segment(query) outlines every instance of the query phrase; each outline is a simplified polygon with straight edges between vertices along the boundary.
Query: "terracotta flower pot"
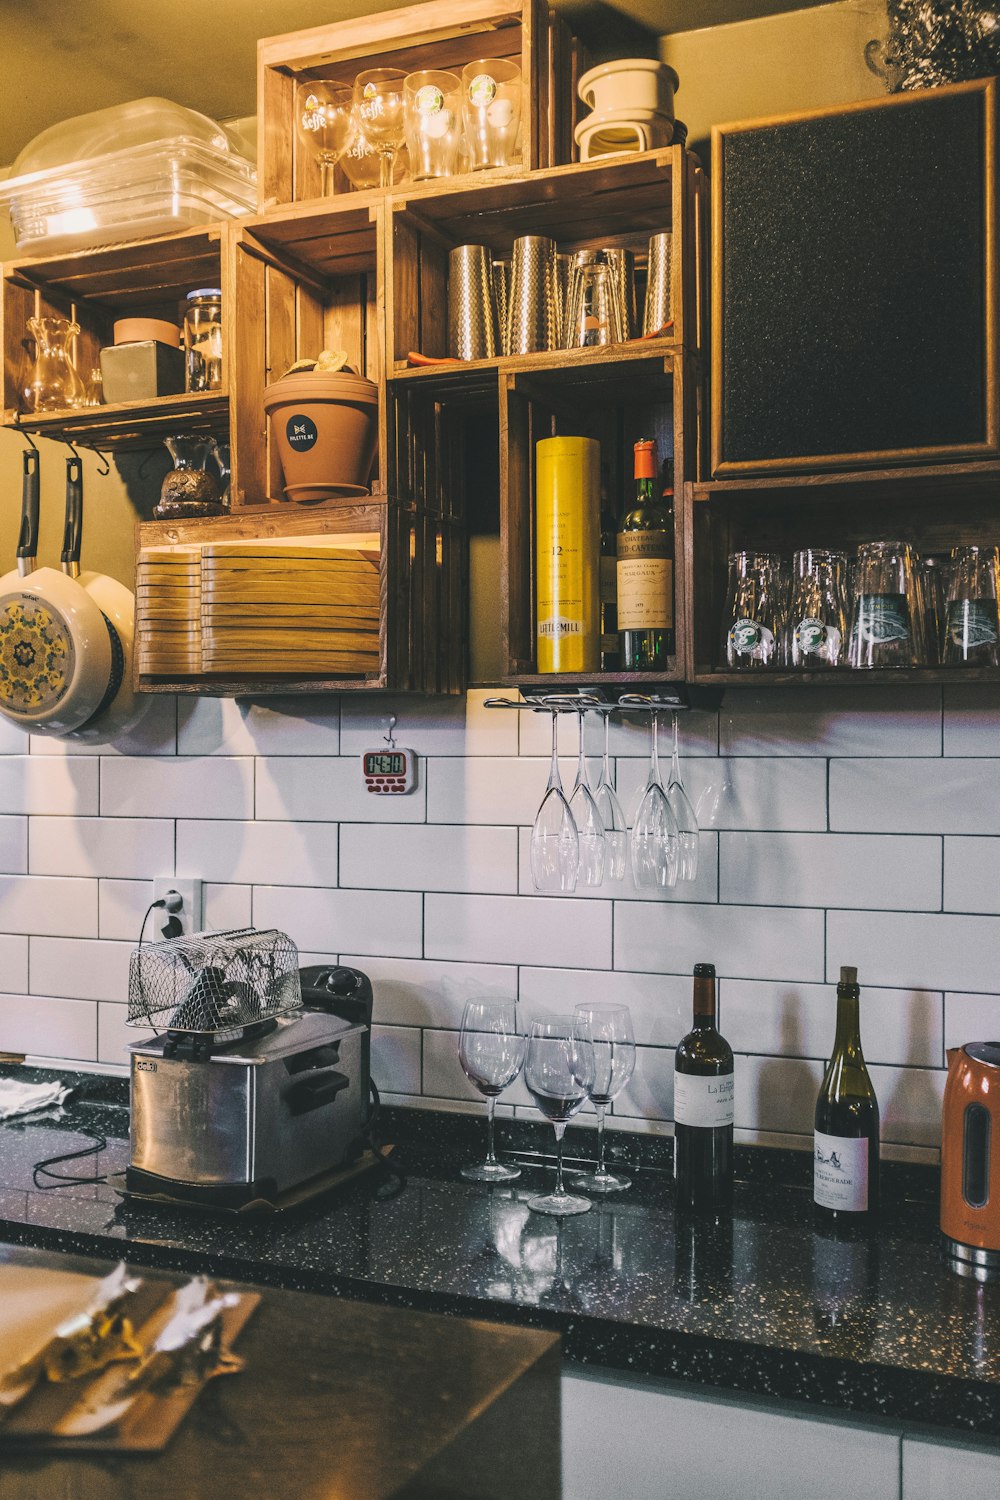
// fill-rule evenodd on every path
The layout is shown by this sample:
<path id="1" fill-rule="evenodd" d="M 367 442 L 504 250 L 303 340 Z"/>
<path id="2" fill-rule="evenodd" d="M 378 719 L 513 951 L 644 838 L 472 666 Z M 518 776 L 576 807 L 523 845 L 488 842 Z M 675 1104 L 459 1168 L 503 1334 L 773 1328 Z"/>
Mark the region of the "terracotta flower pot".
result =
<path id="1" fill-rule="evenodd" d="M 363 377 L 342 371 L 330 374 L 307 372 L 287 376 L 264 390 L 264 407 L 269 418 L 282 469 L 286 500 L 305 502 L 366 494 L 377 445 L 378 392 L 375 384 Z"/>

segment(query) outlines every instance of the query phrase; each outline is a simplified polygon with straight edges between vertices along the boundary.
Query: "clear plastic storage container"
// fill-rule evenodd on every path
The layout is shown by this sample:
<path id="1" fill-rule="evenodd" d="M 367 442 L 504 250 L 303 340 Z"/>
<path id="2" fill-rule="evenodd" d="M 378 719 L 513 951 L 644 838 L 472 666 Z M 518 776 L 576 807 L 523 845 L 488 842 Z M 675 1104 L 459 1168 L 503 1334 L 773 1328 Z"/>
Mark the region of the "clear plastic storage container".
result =
<path id="1" fill-rule="evenodd" d="M 256 171 L 253 163 L 231 151 L 223 128 L 206 117 L 159 99 L 142 99 L 60 123 L 35 138 L 15 161 L 10 178 L 0 184 L 0 206 L 10 213 L 18 254 L 45 255 L 154 236 L 248 213 L 256 209 Z"/>

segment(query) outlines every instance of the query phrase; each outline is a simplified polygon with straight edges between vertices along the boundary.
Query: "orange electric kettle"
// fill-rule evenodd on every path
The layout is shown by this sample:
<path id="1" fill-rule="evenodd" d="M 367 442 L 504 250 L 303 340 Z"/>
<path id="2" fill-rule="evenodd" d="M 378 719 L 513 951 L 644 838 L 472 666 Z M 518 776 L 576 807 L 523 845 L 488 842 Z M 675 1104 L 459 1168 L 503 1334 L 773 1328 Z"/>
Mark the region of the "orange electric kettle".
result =
<path id="1" fill-rule="evenodd" d="M 976 1042 L 948 1050 L 949 1068 L 944 1097 L 942 1133 L 941 1224 L 947 1256 L 953 1270 L 981 1281 L 1000 1279 L 1000 1041 Z"/>

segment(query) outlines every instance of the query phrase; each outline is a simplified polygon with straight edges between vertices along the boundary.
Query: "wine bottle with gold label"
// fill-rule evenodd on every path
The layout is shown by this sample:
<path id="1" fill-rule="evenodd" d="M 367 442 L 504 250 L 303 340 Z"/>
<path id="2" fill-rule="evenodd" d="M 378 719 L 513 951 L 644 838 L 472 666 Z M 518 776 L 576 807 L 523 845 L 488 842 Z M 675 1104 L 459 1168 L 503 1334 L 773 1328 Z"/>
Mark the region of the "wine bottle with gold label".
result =
<path id="1" fill-rule="evenodd" d="M 657 466 L 654 440 L 642 439 L 634 445 L 635 496 L 620 518 L 617 539 L 617 587 L 618 627 L 621 646 L 621 668 L 626 671 L 666 671 L 669 657 L 674 654 L 674 611 L 673 607 L 674 529 L 672 491 L 657 494 Z"/>

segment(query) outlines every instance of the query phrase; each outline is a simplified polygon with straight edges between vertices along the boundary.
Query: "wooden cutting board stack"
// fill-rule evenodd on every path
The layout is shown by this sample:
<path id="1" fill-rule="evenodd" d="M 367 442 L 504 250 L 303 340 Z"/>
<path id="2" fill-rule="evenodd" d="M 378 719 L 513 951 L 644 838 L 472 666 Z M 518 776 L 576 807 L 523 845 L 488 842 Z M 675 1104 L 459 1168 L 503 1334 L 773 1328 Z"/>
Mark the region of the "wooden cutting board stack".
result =
<path id="1" fill-rule="evenodd" d="M 183 550 L 194 557 L 181 588 L 179 562 L 165 563 L 160 554 L 182 549 L 152 548 L 140 552 L 139 671 L 161 675 L 362 674 L 379 670 L 380 569 L 377 537 L 360 534 L 233 542 L 209 542 Z"/>
<path id="2" fill-rule="evenodd" d="M 140 674 L 178 676 L 197 674 L 201 669 L 201 560 L 198 546 L 154 546 L 141 550 L 138 557 L 136 583 L 136 616 L 137 666 Z"/>

